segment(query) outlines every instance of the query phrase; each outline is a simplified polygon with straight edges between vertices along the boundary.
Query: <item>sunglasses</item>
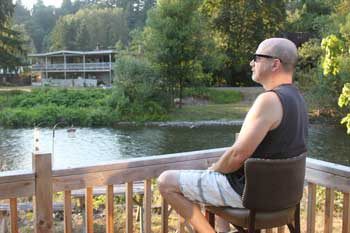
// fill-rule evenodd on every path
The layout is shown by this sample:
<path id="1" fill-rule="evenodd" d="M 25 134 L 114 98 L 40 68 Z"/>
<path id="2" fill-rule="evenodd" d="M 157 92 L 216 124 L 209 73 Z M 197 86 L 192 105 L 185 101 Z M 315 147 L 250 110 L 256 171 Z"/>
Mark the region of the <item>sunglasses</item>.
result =
<path id="1" fill-rule="evenodd" d="M 266 55 L 262 54 L 253 54 L 252 59 L 253 60 L 255 61 L 253 62 L 257 62 L 257 58 L 260 57 L 271 59 L 276 59 L 280 60 L 281 64 L 282 62 L 283 61 L 279 58 L 275 56 Z"/>

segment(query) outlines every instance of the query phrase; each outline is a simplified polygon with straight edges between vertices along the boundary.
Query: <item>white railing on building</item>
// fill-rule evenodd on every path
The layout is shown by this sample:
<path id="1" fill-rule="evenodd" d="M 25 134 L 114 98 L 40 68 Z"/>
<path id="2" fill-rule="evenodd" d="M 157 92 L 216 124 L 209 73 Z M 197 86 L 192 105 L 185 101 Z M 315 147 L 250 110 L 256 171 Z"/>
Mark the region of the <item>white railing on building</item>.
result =
<path id="1" fill-rule="evenodd" d="M 111 62 L 101 62 L 99 63 L 85 63 L 85 67 L 83 63 L 66 63 L 66 67 L 64 63 L 56 64 L 46 64 L 48 65 L 42 64 L 33 64 L 32 66 L 32 70 L 35 71 L 82 71 L 80 72 L 87 71 L 110 71 L 113 65 Z"/>

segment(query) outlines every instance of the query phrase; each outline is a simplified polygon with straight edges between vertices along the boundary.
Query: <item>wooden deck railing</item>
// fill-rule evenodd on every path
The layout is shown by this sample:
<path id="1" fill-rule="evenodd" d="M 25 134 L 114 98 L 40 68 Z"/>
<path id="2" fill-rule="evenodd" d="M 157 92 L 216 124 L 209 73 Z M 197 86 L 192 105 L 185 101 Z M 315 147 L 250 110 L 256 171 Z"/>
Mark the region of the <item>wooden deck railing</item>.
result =
<path id="1" fill-rule="evenodd" d="M 151 206 L 152 194 L 151 179 L 157 177 L 162 171 L 172 169 L 205 169 L 216 160 L 226 148 L 215 149 L 132 159 L 118 161 L 103 165 L 81 167 L 57 170 L 51 170 L 51 154 L 33 154 L 33 172 L 10 172 L 0 173 L 0 199 L 10 199 L 10 211 L 11 233 L 18 232 L 17 198 L 34 196 L 34 229 L 39 233 L 43 232 L 47 233 L 54 232 L 53 225 L 53 193 L 62 191 L 64 195 L 64 232 L 68 233 L 72 231 L 72 190 L 85 189 L 85 228 L 88 233 L 93 232 L 93 189 L 97 186 L 106 186 L 106 228 L 109 233 L 114 232 L 114 224 L 125 224 L 125 232 L 130 233 L 134 231 L 133 206 L 133 182 L 144 180 L 144 190 L 143 207 L 144 211 L 143 224 L 143 230 L 148 233 L 152 232 L 151 227 Z M 316 186 L 319 185 L 327 188 L 326 198 L 324 232 L 331 233 L 332 229 L 334 193 L 335 190 L 341 191 L 344 197 L 343 206 L 342 233 L 350 233 L 350 199 L 349 195 L 350 189 L 350 168 L 309 158 L 307 164 L 306 179 L 308 191 L 307 220 L 307 233 L 315 233 L 316 203 Z M 113 185 L 125 184 L 126 223 L 115 223 L 113 198 L 114 198 Z M 162 200 L 161 221 L 161 232 L 168 232 L 168 217 L 171 211 L 166 202 Z M 180 218 L 179 232 L 184 232 L 185 227 Z M 278 228 L 278 232 L 284 232 L 284 228 Z M 266 232 L 273 232 L 269 228 Z"/>

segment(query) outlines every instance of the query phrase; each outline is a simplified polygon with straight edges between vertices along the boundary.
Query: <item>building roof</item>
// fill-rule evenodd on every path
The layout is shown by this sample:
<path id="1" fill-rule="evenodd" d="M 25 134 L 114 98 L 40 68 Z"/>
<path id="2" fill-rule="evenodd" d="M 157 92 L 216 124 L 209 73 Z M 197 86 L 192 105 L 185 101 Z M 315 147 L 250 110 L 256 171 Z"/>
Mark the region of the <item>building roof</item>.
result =
<path id="1" fill-rule="evenodd" d="M 79 51 L 63 50 L 59 50 L 61 51 L 56 51 L 45 53 L 30 54 L 27 56 L 32 57 L 36 57 L 55 56 L 63 56 L 64 54 L 67 55 L 71 56 L 78 55 L 88 55 L 107 54 L 111 54 L 116 52 L 113 50 L 101 50 L 83 51 Z"/>

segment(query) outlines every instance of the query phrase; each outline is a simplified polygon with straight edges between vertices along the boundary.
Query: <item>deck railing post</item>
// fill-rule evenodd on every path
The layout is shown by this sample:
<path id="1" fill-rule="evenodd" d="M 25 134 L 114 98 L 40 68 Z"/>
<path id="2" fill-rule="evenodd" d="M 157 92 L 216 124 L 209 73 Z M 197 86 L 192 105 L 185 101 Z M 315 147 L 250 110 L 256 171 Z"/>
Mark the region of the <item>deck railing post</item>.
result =
<path id="1" fill-rule="evenodd" d="M 161 198 L 162 202 L 161 200 L 161 233 L 168 233 L 168 219 L 169 215 L 168 204 L 164 198 Z"/>
<path id="2" fill-rule="evenodd" d="M 53 212 L 53 194 L 52 175 L 52 171 L 51 154 L 43 154 L 35 153 L 32 160 L 33 162 L 33 171 L 35 174 L 34 211 L 34 228 L 36 233 L 53 233 L 53 218 L 52 220 Z"/>
<path id="3" fill-rule="evenodd" d="M 332 233 L 333 227 L 333 218 L 334 204 L 334 200 L 335 196 L 334 189 L 330 188 L 326 188 L 326 193 L 325 208 L 324 227 L 324 233 Z"/>
<path id="4" fill-rule="evenodd" d="M 343 218 L 342 229 L 342 233 L 349 233 L 350 231 L 350 194 L 348 193 L 343 192 Z"/>
<path id="5" fill-rule="evenodd" d="M 307 214 L 307 228 L 306 232 L 309 233 L 315 233 L 315 229 L 316 213 L 316 184 L 312 183 L 308 183 L 308 195 Z"/>

